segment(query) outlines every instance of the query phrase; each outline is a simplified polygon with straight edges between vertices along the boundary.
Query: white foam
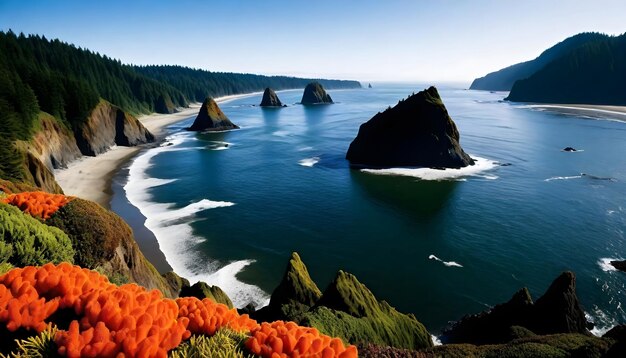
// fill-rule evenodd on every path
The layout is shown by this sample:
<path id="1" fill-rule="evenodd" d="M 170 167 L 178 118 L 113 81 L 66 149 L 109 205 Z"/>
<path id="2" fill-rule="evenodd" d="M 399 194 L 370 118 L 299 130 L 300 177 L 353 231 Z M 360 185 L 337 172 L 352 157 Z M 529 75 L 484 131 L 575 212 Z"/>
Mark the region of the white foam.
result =
<path id="1" fill-rule="evenodd" d="M 558 176 L 549 178 L 544 180 L 544 181 L 548 182 L 556 180 L 565 180 L 578 179 L 582 178 L 582 175 L 577 175 L 579 176 Z"/>
<path id="2" fill-rule="evenodd" d="M 440 339 L 436 336 L 431 334 L 431 336 L 434 346 L 438 346 L 442 345 L 442 343 Z"/>
<path id="3" fill-rule="evenodd" d="M 454 261 L 444 261 L 432 254 L 430 255 L 429 255 L 428 259 L 434 260 L 443 263 L 445 266 L 450 267 L 463 267 L 462 265 Z"/>
<path id="4" fill-rule="evenodd" d="M 589 331 L 594 335 L 598 337 L 602 336 L 606 333 L 612 328 L 618 324 L 618 323 L 614 318 L 610 317 L 603 311 L 594 305 L 593 310 L 593 315 L 585 311 L 585 317 L 587 321 L 594 323 L 594 327 Z"/>
<path id="5" fill-rule="evenodd" d="M 302 166 L 308 167 L 312 167 L 319 162 L 320 158 L 318 157 L 314 157 L 310 158 L 306 158 L 299 161 L 298 164 Z"/>
<path id="6" fill-rule="evenodd" d="M 601 258 L 598 262 L 598 264 L 603 271 L 607 272 L 614 271 L 619 271 L 609 262 L 614 261 L 620 261 L 623 259 L 617 258 Z"/>
<path id="7" fill-rule="evenodd" d="M 290 135 L 290 132 L 284 130 L 280 130 L 272 133 L 272 135 L 280 137 L 285 137 Z"/>
<path id="8" fill-rule="evenodd" d="M 474 176 L 492 180 L 499 178 L 494 175 L 485 175 L 481 173 L 491 170 L 498 166 L 498 162 L 483 158 L 477 157 L 471 157 L 475 159 L 475 165 L 457 169 L 451 168 L 442 169 L 422 168 L 400 168 L 378 169 L 361 169 L 362 172 L 380 175 L 385 175 L 408 176 L 415 177 L 424 180 L 448 180 Z"/>
<path id="9" fill-rule="evenodd" d="M 225 150 L 229 149 L 232 145 L 232 143 L 220 141 L 210 141 L 210 145 L 209 143 L 205 148 L 211 150 Z"/>
<path id="10" fill-rule="evenodd" d="M 300 152 L 303 151 L 309 151 L 314 149 L 313 147 L 309 146 L 302 146 L 304 147 L 300 147 L 296 150 Z"/>
<path id="11" fill-rule="evenodd" d="M 176 151 L 201 149 L 203 148 L 180 148 L 176 147 L 192 137 L 187 133 L 181 132 L 166 138 L 166 143 L 160 147 L 149 149 L 134 159 L 129 168 L 128 182 L 124 187 L 129 202 L 140 210 L 141 214 L 146 217 L 145 226 L 154 233 L 160 248 L 173 270 L 183 277 L 189 278 L 190 282 L 204 281 L 211 285 L 217 285 L 227 293 L 235 306 L 242 307 L 252 302 L 259 308 L 269 303 L 269 295 L 257 287 L 240 281 L 235 276 L 244 268 L 254 262 L 253 260 L 241 260 L 228 263 L 222 267 L 218 262 L 208 262 L 199 256 L 195 246 L 204 240 L 194 234 L 190 224 L 194 221 L 194 216 L 201 211 L 232 206 L 233 202 L 203 199 L 178 209 L 174 203 L 158 203 L 153 201 L 148 189 L 174 182 L 177 179 L 168 179 L 152 178 L 147 175 L 147 170 L 152 166 L 151 159 L 162 153 Z"/>

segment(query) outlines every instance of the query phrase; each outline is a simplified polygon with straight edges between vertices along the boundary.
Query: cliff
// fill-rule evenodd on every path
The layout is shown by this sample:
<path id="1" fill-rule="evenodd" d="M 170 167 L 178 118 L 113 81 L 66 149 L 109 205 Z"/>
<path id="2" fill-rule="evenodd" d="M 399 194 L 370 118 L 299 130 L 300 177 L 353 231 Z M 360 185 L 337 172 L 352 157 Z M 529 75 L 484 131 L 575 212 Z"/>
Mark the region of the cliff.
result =
<path id="1" fill-rule="evenodd" d="M 102 99 L 90 113 L 84 123 L 74 131 L 77 145 L 83 155 L 95 156 L 104 152 L 114 145 L 125 146 L 133 146 L 153 141 L 154 137 L 136 118 L 114 105 Z"/>
<path id="2" fill-rule="evenodd" d="M 527 78 L 534 74 L 548 64 L 573 50 L 589 43 L 606 37 L 605 35 L 594 33 L 581 33 L 565 40 L 546 50 L 533 60 L 516 64 L 488 74 L 483 77 L 475 79 L 471 84 L 470 89 L 478 90 L 499 91 L 510 91 L 516 81 Z"/>
<path id="3" fill-rule="evenodd" d="M 282 107 L 283 105 L 282 103 L 274 91 L 274 90 L 268 87 L 264 91 L 261 103 L 260 104 L 261 107 Z"/>
<path id="4" fill-rule="evenodd" d="M 191 127 L 186 129 L 190 131 L 221 131 L 234 129 L 238 129 L 239 127 L 231 122 L 225 114 L 221 110 L 213 98 L 207 97 L 200 108 L 199 112 Z"/>
<path id="5" fill-rule="evenodd" d="M 312 82 L 306 86 L 301 100 L 301 104 L 305 105 L 316 104 L 328 104 L 333 103 L 333 101 L 329 94 L 327 94 L 322 85 L 318 82 Z"/>
<path id="6" fill-rule="evenodd" d="M 626 50 L 626 35 L 614 37 L 603 35 L 602 37 L 584 44 L 555 59 L 528 77 L 515 82 L 506 100 L 523 102 L 612 105 L 626 105 Z"/>
<path id="7" fill-rule="evenodd" d="M 395 106 L 377 114 L 371 119 L 360 126 L 357 136 L 350 145 L 345 158 L 354 166 L 367 167 L 399 167 L 406 166 L 459 168 L 474 164 L 474 160 L 464 152 L 459 143 L 460 137 L 458 130 L 454 122 L 450 117 L 435 87 L 431 87 L 401 101 Z"/>

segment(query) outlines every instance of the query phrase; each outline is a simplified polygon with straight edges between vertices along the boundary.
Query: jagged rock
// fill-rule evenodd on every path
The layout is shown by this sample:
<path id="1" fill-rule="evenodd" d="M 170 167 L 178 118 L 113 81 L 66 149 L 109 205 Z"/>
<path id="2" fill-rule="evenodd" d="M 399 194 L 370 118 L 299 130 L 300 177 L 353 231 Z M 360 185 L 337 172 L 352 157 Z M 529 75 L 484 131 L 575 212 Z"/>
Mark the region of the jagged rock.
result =
<path id="1" fill-rule="evenodd" d="M 369 85 L 368 83 L 368 88 L 372 88 L 371 82 Z"/>
<path id="2" fill-rule="evenodd" d="M 307 85 L 304 91 L 303 96 L 301 100 L 301 104 L 305 105 L 314 104 L 329 103 L 333 103 L 332 99 L 329 94 L 327 94 L 322 85 L 318 82 L 312 82 Z"/>
<path id="3" fill-rule="evenodd" d="M 300 314 L 306 311 L 318 301 L 321 296 L 321 292 L 317 286 L 310 277 L 306 266 L 296 252 L 293 252 L 286 268 L 285 273 L 279 285 L 273 292 L 271 296 L 269 305 L 255 312 L 254 318 L 262 320 L 292 320 Z"/>
<path id="4" fill-rule="evenodd" d="M 446 343 L 458 343 L 489 344 L 506 342 L 510 340 L 510 328 L 514 326 L 522 327 L 527 325 L 527 320 L 532 309 L 533 301 L 527 288 L 521 288 L 508 302 L 497 305 L 490 310 L 474 315 L 469 315 L 464 317 L 459 321 L 455 323 L 453 327 L 443 333 L 442 340 Z"/>
<path id="5" fill-rule="evenodd" d="M 576 152 L 577 150 L 575 148 L 571 147 L 566 147 L 562 150 L 568 152 Z"/>
<path id="6" fill-rule="evenodd" d="M 433 346 L 432 338 L 424 326 L 411 314 L 403 314 L 397 311 L 386 302 L 377 300 L 372 292 L 364 285 L 357 280 L 355 276 L 339 270 L 336 277 L 324 292 L 321 298 L 313 308 L 299 317 L 300 324 L 314 327 L 328 335 L 341 337 L 344 341 L 354 344 L 362 342 L 366 342 L 378 345 L 410 349 L 424 348 Z"/>
<path id="7" fill-rule="evenodd" d="M 225 114 L 221 110 L 213 98 L 207 97 L 200 108 L 199 112 L 191 127 L 186 129 L 190 131 L 221 131 L 234 129 L 238 129 L 239 127 L 231 122 Z"/>
<path id="8" fill-rule="evenodd" d="M 62 189 L 55 180 L 54 175 L 50 169 L 34 155 L 30 152 L 27 152 L 25 158 L 26 159 L 24 164 L 26 168 L 25 173 L 26 177 L 25 182 L 40 188 L 47 192 L 54 193 L 63 193 Z"/>
<path id="9" fill-rule="evenodd" d="M 581 307 L 575 292 L 575 275 L 571 272 L 564 272 L 553 282 L 543 296 L 538 299 L 533 308 L 533 319 L 528 328 L 534 332 L 539 334 L 562 333 L 587 333 L 587 322 L 584 312 Z"/>
<path id="10" fill-rule="evenodd" d="M 612 260 L 614 261 L 610 261 L 610 264 L 618 270 L 626 272 L 626 260 L 622 261 Z"/>
<path id="11" fill-rule="evenodd" d="M 83 155 L 95 156 L 104 152 L 114 145 L 125 146 L 133 146 L 154 141 L 154 137 L 136 118 L 120 109 L 120 108 L 102 99 L 92 111 L 86 120 L 79 129 L 76 129 L 74 133 L 78 147 Z"/>
<path id="12" fill-rule="evenodd" d="M 496 306 L 491 310 L 463 318 L 443 333 L 441 338 L 444 343 L 457 343 L 486 344 L 505 343 L 517 337 L 511 333 L 511 327 L 515 326 L 524 328 L 536 334 L 577 333 L 588 334 L 586 318 L 575 293 L 575 275 L 571 272 L 565 272 L 556 278 L 545 293 L 533 304 L 528 290 L 524 288 L 516 293 L 511 300 L 506 303 Z"/>
<path id="13" fill-rule="evenodd" d="M 605 356 L 611 358 L 626 357 L 626 325 L 619 325 L 614 327 L 602 336 L 602 338 L 610 339 L 615 341 L 615 342 Z"/>
<path id="14" fill-rule="evenodd" d="M 265 89 L 262 100 L 260 104 L 261 107 L 282 107 L 283 105 L 277 95 L 272 89 L 268 87 L 268 88 Z"/>
<path id="15" fill-rule="evenodd" d="M 216 302 L 225 304 L 232 309 L 233 307 L 232 301 L 230 299 L 222 289 L 217 286 L 211 286 L 204 282 L 200 281 L 189 287 L 183 287 L 179 295 L 181 297 L 195 297 L 199 299 L 203 299 L 208 298 Z"/>
<path id="16" fill-rule="evenodd" d="M 346 158 L 354 166 L 377 167 L 392 167 L 407 166 L 441 168 L 459 168 L 474 164 L 474 160 L 464 152 L 459 143 L 459 133 L 455 124 L 449 115 L 435 87 L 431 87 L 401 101 L 394 107 L 377 114 L 367 122 L 361 125 L 357 136 L 350 145 Z"/>

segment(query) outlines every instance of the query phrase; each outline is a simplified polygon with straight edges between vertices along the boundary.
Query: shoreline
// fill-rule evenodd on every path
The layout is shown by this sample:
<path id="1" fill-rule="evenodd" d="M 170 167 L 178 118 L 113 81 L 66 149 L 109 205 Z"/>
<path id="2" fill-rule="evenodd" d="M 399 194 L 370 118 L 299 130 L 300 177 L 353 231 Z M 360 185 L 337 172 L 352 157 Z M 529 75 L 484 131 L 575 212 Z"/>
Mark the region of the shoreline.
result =
<path id="1" fill-rule="evenodd" d="M 581 115 L 583 116 L 588 115 L 594 115 L 600 117 L 597 119 L 604 119 L 608 120 L 626 122 L 626 106 L 604 105 L 576 104 L 543 104 L 536 103 L 532 104 L 525 104 L 520 107 L 524 108 L 553 111 L 561 113 Z"/>
<path id="2" fill-rule="evenodd" d="M 142 150 L 150 147 L 164 139 L 166 128 L 171 125 L 196 115 L 201 105 L 200 103 L 192 103 L 187 107 L 178 112 L 170 114 L 160 114 L 156 113 L 139 116 L 137 119 L 156 137 L 154 142 L 131 147 L 113 146 L 107 151 L 95 157 L 83 156 L 68 164 L 67 168 L 59 169 L 54 171 L 55 179 L 61 187 L 66 195 L 74 196 L 93 201 L 108 209 L 111 209 L 111 200 L 113 196 L 112 184 L 114 176 Z M 264 92 L 255 92 L 244 94 L 232 95 L 214 98 L 219 105 L 236 99 L 254 96 Z"/>

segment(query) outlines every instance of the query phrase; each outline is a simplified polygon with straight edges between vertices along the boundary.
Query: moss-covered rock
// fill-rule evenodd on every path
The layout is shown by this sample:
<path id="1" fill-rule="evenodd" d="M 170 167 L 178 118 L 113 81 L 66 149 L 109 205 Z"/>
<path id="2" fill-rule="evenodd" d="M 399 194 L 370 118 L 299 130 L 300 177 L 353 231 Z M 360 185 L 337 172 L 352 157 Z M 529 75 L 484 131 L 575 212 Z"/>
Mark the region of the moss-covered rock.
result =
<path id="1" fill-rule="evenodd" d="M 16 207 L 0 203 L 0 262 L 7 262 L 15 266 L 42 265 L 49 262 L 59 263 L 64 262 L 73 262 L 74 252 L 70 238 L 59 229 L 45 225 L 32 217 L 23 213 Z"/>
<path id="2" fill-rule="evenodd" d="M 370 290 L 357 280 L 355 276 L 340 270 L 335 279 L 324 292 L 314 308 L 298 317 L 301 324 L 318 328 L 321 332 L 333 336 L 337 336 L 352 344 L 365 343 L 371 343 L 399 348 L 415 349 L 433 346 L 431 336 L 424 326 L 413 315 L 400 313 L 384 301 L 378 301 Z"/>
<path id="3" fill-rule="evenodd" d="M 190 287 L 190 282 L 186 279 L 180 276 L 174 272 L 170 271 L 162 275 L 162 276 L 165 281 L 169 286 L 173 292 L 179 293 L 185 287 Z"/>
<path id="4" fill-rule="evenodd" d="M 57 227 L 64 231 L 70 238 L 75 249 L 74 261 L 80 266 L 97 270 L 117 282 L 122 283 L 127 282 L 136 283 L 149 289 L 160 289 L 166 297 L 177 297 L 178 292 L 173 289 L 150 262 L 143 255 L 134 239 L 132 230 L 119 216 L 94 202 L 76 198 L 56 212 L 46 223 Z"/>
<path id="5" fill-rule="evenodd" d="M 179 297 L 195 297 L 202 300 L 203 299 L 208 298 L 216 302 L 225 304 L 232 309 L 233 307 L 233 303 L 227 295 L 222 289 L 217 286 L 211 286 L 204 282 L 200 281 L 191 286 L 183 287 L 180 292 Z"/>
<path id="6" fill-rule="evenodd" d="M 251 355 L 244 353 L 245 349 L 243 343 L 247 337 L 245 334 L 239 333 L 226 329 L 221 329 L 214 335 L 210 337 L 202 335 L 195 335 L 185 342 L 169 353 L 169 357 L 174 358 L 202 358 L 206 357 L 223 358 L 237 358 L 252 357 Z"/>

